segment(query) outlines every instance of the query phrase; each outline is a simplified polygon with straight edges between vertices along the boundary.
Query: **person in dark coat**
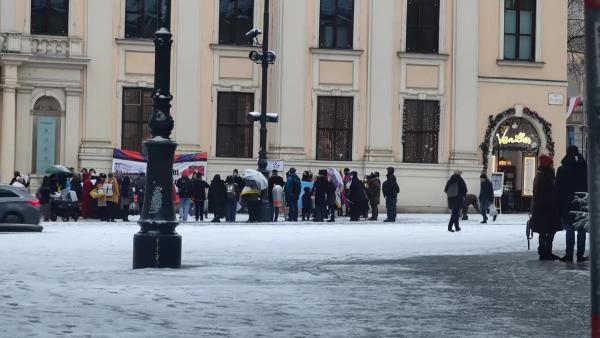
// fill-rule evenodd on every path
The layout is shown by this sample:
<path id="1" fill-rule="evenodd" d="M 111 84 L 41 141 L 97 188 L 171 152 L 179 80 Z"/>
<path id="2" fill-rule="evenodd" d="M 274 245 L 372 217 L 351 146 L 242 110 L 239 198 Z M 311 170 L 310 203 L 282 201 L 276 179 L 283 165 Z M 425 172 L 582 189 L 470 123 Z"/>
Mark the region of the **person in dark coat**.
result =
<path id="1" fill-rule="evenodd" d="M 130 207 L 133 201 L 133 186 L 131 180 L 129 176 L 124 176 L 121 182 L 120 192 L 121 194 L 121 201 L 120 201 L 122 212 L 122 220 L 125 222 L 129 222 Z"/>
<path id="2" fill-rule="evenodd" d="M 372 214 L 371 221 L 378 221 L 378 210 L 380 202 L 381 190 L 381 182 L 379 178 L 379 173 L 372 173 L 367 179 L 367 191 L 369 202 L 371 208 Z"/>
<path id="3" fill-rule="evenodd" d="M 192 195 L 194 203 L 194 212 L 196 221 L 204 221 L 204 206 L 206 199 L 206 190 L 209 189 L 209 184 L 202 179 L 202 174 L 196 172 L 192 181 Z"/>
<path id="4" fill-rule="evenodd" d="M 42 214 L 44 222 L 48 222 L 50 219 L 50 181 L 48 176 L 43 176 L 42 184 L 38 190 L 36 195 L 39 200 Z"/>
<path id="5" fill-rule="evenodd" d="M 141 172 L 138 177 L 135 184 L 135 192 L 137 196 L 137 200 L 140 214 L 142 213 L 143 209 L 144 199 L 145 195 L 146 177 L 144 172 Z"/>
<path id="6" fill-rule="evenodd" d="M 456 170 L 447 183 L 445 187 L 444 191 L 447 195 L 448 199 L 448 208 L 452 211 L 450 220 L 448 226 L 448 231 L 450 232 L 461 231 L 460 224 L 460 210 L 462 209 L 468 191 L 466 184 L 464 180 L 461 176 L 463 171 L 459 170 Z M 455 230 L 452 229 L 454 225 Z"/>
<path id="7" fill-rule="evenodd" d="M 271 176 L 268 181 L 268 194 L 270 206 L 271 206 L 272 214 L 271 213 L 272 218 L 271 219 L 275 221 L 278 219 L 279 215 L 280 208 L 278 208 L 274 207 L 273 202 L 273 188 L 277 185 L 283 188 L 285 184 L 283 177 L 281 177 L 276 169 L 275 168 L 272 172 Z"/>
<path id="8" fill-rule="evenodd" d="M 239 173 L 238 169 L 234 169 L 232 173 L 232 176 L 233 174 L 235 184 L 237 184 L 238 188 L 240 191 L 244 189 L 245 185 L 245 183 Z"/>
<path id="9" fill-rule="evenodd" d="M 224 217 L 224 209 L 226 198 L 226 191 L 225 184 L 220 175 L 218 174 L 214 176 L 214 177 L 210 185 L 209 190 L 208 196 L 209 206 L 210 210 L 214 213 L 214 217 L 212 221 L 216 223 L 221 221 L 219 219 Z"/>
<path id="10" fill-rule="evenodd" d="M 479 203 L 480 201 L 480 211 L 483 217 L 482 224 L 486 224 L 488 220 L 487 214 L 489 211 L 490 207 L 494 201 L 494 195 L 493 186 L 491 182 L 488 178 L 486 174 L 481 174 L 480 179 L 481 183 L 480 188 Z M 494 222 L 497 216 L 493 216 Z"/>
<path id="11" fill-rule="evenodd" d="M 355 170 L 351 174 L 352 180 L 351 178 L 350 188 L 348 194 L 348 200 L 351 205 L 350 212 L 350 221 L 359 221 L 361 215 L 366 208 L 368 208 L 368 202 L 366 196 L 366 192 L 364 183 L 358 178 L 358 174 Z"/>
<path id="12" fill-rule="evenodd" d="M 314 222 L 323 222 L 323 221 L 327 214 L 327 208 L 328 202 L 327 198 L 331 185 L 327 178 L 327 170 L 319 170 L 318 175 L 314 184 L 313 189 L 313 193 L 315 197 L 315 209 Z"/>
<path id="13" fill-rule="evenodd" d="M 192 201 L 193 193 L 193 183 L 189 176 L 190 176 L 190 171 L 186 169 L 182 171 L 182 176 L 176 182 L 176 186 L 178 190 L 179 201 L 179 218 L 183 223 L 187 222 L 190 211 Z"/>
<path id="14" fill-rule="evenodd" d="M 552 253 L 553 240 L 556 232 L 563 230 L 560 214 L 557 192 L 555 186 L 555 174 L 553 166 L 553 159 L 547 155 L 541 155 L 539 159 L 540 165 L 533 184 L 533 205 L 531 223 L 533 232 L 539 233 L 539 244 L 538 251 L 540 260 L 557 260 L 560 258 Z"/>
<path id="15" fill-rule="evenodd" d="M 286 182 L 284 187 L 285 199 L 289 209 L 288 214 L 288 222 L 298 222 L 298 202 L 300 197 L 301 189 L 301 182 L 299 177 L 297 176 L 295 168 L 290 168 L 287 174 Z"/>
<path id="16" fill-rule="evenodd" d="M 311 188 L 307 187 L 304 188 L 304 193 L 302 197 L 302 221 L 306 220 L 310 221 L 310 217 L 312 209 L 312 203 Z"/>
<path id="17" fill-rule="evenodd" d="M 82 199 L 83 190 L 81 178 L 80 174 L 76 173 L 71 179 L 71 190 L 75 192 L 79 203 Z"/>
<path id="18" fill-rule="evenodd" d="M 383 183 L 382 188 L 383 195 L 386 200 L 387 219 L 383 222 L 389 222 L 391 223 L 396 222 L 397 212 L 397 197 L 400 191 L 399 184 L 398 186 L 397 180 L 394 174 L 395 169 L 390 166 L 387 170 L 386 181 Z"/>
<path id="19" fill-rule="evenodd" d="M 564 262 L 573 262 L 573 258 L 575 246 L 575 226 L 574 228 L 575 216 L 570 212 L 579 211 L 579 209 L 573 202 L 576 193 L 584 193 L 588 192 L 587 172 L 587 163 L 576 146 L 570 146 L 567 150 L 567 154 L 562 161 L 562 166 L 557 170 L 556 179 L 556 186 L 559 202 L 562 223 L 566 232 L 566 255 L 560 259 Z M 577 262 L 584 262 L 589 259 L 585 255 L 586 239 L 587 233 L 583 229 L 577 231 Z"/>

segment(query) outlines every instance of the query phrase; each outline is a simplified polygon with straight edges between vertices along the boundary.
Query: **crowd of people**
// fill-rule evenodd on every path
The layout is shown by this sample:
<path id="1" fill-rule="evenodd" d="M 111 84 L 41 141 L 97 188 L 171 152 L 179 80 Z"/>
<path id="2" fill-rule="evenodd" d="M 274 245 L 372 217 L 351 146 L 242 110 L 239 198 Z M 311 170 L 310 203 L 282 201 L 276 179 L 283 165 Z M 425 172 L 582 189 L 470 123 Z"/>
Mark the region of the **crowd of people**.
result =
<path id="1" fill-rule="evenodd" d="M 238 211 L 245 209 L 249 213 L 248 222 L 257 222 L 263 220 L 259 215 L 263 198 L 268 198 L 272 221 L 277 222 L 283 214 L 284 221 L 336 222 L 336 217 L 347 217 L 354 222 L 363 219 L 378 221 L 381 201 L 380 195 L 384 197 L 387 216 L 384 222 L 397 222 L 397 201 L 400 190 L 393 167 L 389 167 L 383 183 L 378 172 L 374 172 L 360 180 L 358 173 L 347 168 L 339 172 L 331 168 L 319 170 L 316 175 L 306 170 L 300 179 L 295 168 L 288 169 L 284 179 L 276 169 L 271 172 L 265 194 L 256 186 L 248 183 L 236 169 L 223 180 L 219 174 L 215 175 L 209 184 L 200 173 L 185 170 L 173 186 L 174 205 L 178 206 L 180 222 L 187 222 L 192 216 L 198 223 L 208 219 L 209 212 L 213 214 L 212 222 L 235 222 Z M 577 147 L 570 146 L 556 175 L 553 160 L 549 155 L 541 155 L 533 189 L 533 202 L 530 223 L 532 230 L 540 235 L 538 251 L 540 260 L 558 260 L 569 262 L 574 260 L 576 240 L 577 244 L 576 257 L 578 261 L 586 261 L 585 252 L 586 231 L 574 227 L 575 217 L 573 213 L 578 207 L 573 204 L 576 193 L 587 192 L 587 164 Z M 52 202 L 61 196 L 61 191 L 69 191 L 71 199 L 77 201 L 82 219 L 98 219 L 105 222 L 128 221 L 130 215 L 140 213 L 143 208 L 146 180 L 144 172 L 134 176 L 98 173 L 93 169 L 83 169 L 76 173 L 72 167 L 70 175 L 52 174 L 43 177 L 42 183 L 36 194 L 40 202 L 43 217 L 45 221 L 54 220 Z M 448 232 L 461 232 L 460 220 L 468 220 L 468 207 L 473 206 L 482 216 L 482 225 L 488 222 L 488 214 L 496 220 L 497 214 L 494 202 L 494 189 L 486 174 L 480 176 L 480 195 L 469 194 L 461 171 L 457 169 L 447 182 L 444 190 L 446 194 L 451 215 L 448 224 Z M 553 242 L 556 232 L 566 230 L 567 247 L 565 256 L 559 257 L 552 253 Z M 16 171 L 10 185 L 29 187 L 29 178 Z"/>
<path id="2" fill-rule="evenodd" d="M 559 260 L 563 262 L 573 262 L 575 254 L 578 262 L 585 262 L 589 258 L 585 256 L 586 240 L 586 229 L 575 229 L 575 212 L 579 211 L 579 206 L 574 201 L 577 193 L 586 193 L 588 190 L 586 161 L 576 146 L 570 146 L 556 173 L 553 158 L 544 154 L 539 157 L 539 166 L 533 184 L 533 202 L 529 223 L 532 231 L 539 234 L 539 241 L 538 252 L 540 260 Z M 494 194 L 492 184 L 485 174 L 481 174 L 481 187 L 478 199 L 468 193 L 467 186 L 461 176 L 463 171 L 457 170 L 449 179 L 444 190 L 447 195 L 448 207 L 451 211 L 451 216 L 448 225 L 448 231 L 453 232 L 461 231 L 460 224 L 461 209 L 463 213 L 463 219 L 467 218 L 466 211 L 470 205 L 474 205 L 480 212 L 483 217 L 482 223 L 487 223 L 490 208 L 494 208 Z M 553 253 L 553 243 L 556 232 L 566 231 L 566 253 L 562 258 Z M 495 221 L 498 214 L 493 215 Z M 575 253 L 575 245 L 577 241 L 577 247 Z"/>

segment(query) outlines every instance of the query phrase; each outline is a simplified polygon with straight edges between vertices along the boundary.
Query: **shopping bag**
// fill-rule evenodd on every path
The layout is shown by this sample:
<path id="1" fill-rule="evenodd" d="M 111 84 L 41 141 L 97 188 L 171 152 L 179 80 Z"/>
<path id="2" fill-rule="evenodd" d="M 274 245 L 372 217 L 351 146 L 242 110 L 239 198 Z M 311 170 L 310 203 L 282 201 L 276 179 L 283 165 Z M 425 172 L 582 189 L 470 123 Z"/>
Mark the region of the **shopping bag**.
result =
<path id="1" fill-rule="evenodd" d="M 71 202 L 78 202 L 77 192 L 76 194 L 76 192 L 71 190 L 70 192 L 69 190 L 69 194 L 70 196 Z"/>
<path id="2" fill-rule="evenodd" d="M 113 195 L 113 185 L 110 183 L 104 183 L 102 189 L 103 191 L 104 189 L 104 196 L 108 197 L 112 197 Z"/>
<path id="3" fill-rule="evenodd" d="M 498 211 L 495 205 L 492 204 L 490 207 L 490 208 L 489 212 L 490 216 L 494 217 L 498 216 Z"/>

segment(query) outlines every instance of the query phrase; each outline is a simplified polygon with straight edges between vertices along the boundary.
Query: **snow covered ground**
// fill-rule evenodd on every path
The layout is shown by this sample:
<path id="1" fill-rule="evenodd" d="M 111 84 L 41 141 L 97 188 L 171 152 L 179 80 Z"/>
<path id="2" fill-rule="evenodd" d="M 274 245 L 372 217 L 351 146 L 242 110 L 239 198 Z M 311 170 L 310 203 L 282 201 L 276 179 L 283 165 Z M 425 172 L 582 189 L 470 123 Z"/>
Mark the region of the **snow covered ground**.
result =
<path id="1" fill-rule="evenodd" d="M 535 239 L 527 252 L 524 215 L 502 215 L 496 223 L 481 226 L 477 216 L 464 223 L 461 233 L 446 232 L 448 215 L 401 215 L 398 224 L 340 222 L 335 224 L 185 224 L 177 228 L 183 239 L 183 270 L 131 270 L 132 240 L 139 227 L 134 223 L 49 223 L 40 234 L 0 234 L 0 254 L 2 258 L 0 301 L 0 336 L 13 337 L 71 336 L 76 337 L 197 337 L 201 336 L 352 337 L 507 337 L 582 337 L 587 335 L 589 274 L 587 265 L 570 265 L 554 262 L 538 262 Z M 564 232 L 555 241 L 557 255 L 564 249 Z"/>

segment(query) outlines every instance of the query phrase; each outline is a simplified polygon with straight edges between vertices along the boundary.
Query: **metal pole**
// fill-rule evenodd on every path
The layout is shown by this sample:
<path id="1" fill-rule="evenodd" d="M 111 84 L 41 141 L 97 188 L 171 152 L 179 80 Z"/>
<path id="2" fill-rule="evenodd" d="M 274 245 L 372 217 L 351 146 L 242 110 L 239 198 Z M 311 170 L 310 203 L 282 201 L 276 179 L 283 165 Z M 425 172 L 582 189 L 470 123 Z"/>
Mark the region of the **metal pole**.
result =
<path id="1" fill-rule="evenodd" d="M 268 71 L 269 63 L 267 55 L 269 50 L 269 34 L 270 16 L 269 9 L 270 1 L 266 0 L 264 2 L 263 36 L 262 51 L 262 60 L 261 64 L 262 68 L 261 108 L 260 127 L 260 147 L 258 163 L 258 170 L 268 178 L 267 163 L 267 113 L 268 91 Z M 268 191 L 263 190 L 261 194 L 261 199 L 259 216 L 261 222 L 272 222 L 272 216 L 270 203 L 268 199 Z"/>
<path id="2" fill-rule="evenodd" d="M 177 226 L 172 195 L 173 183 L 173 164 L 175 151 L 177 144 L 169 138 L 175 124 L 170 113 L 172 97 L 170 93 L 170 78 L 172 35 L 169 30 L 170 16 L 170 0 L 160 0 L 158 4 L 159 18 L 159 27 L 154 39 L 155 47 L 154 108 L 149 124 L 153 138 L 146 140 L 143 144 L 148 153 L 147 174 L 143 208 L 139 223 L 141 230 L 134 236 L 133 269 L 150 268 L 181 268 L 181 236 L 174 231 Z"/>
<path id="3" fill-rule="evenodd" d="M 589 210 L 591 265 L 591 282 L 592 338 L 600 338 L 600 172 L 599 168 L 600 164 L 600 0 L 585 0 L 585 23 L 586 51 L 585 55 L 586 67 L 587 94 L 585 100 L 589 126 L 588 134 L 589 140 L 589 171 Z"/>

